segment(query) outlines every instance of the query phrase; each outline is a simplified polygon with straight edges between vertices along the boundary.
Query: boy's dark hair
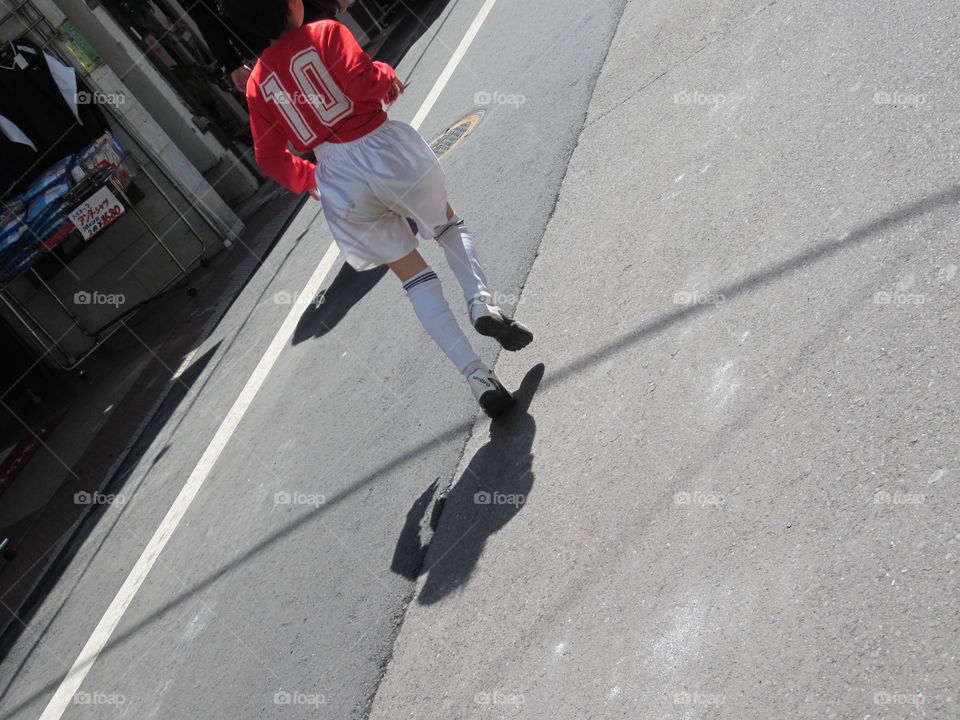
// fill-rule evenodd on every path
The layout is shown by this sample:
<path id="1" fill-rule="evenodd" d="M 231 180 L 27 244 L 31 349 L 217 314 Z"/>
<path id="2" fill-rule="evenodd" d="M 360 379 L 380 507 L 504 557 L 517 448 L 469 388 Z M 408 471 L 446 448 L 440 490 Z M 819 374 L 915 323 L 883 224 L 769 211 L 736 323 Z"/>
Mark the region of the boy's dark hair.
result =
<path id="1" fill-rule="evenodd" d="M 249 32 L 269 40 L 280 37 L 287 30 L 289 13 L 287 0 L 219 0 L 225 15 L 233 22 Z"/>
<path id="2" fill-rule="evenodd" d="M 224 13 L 229 19 L 249 32 L 269 40 L 280 37 L 287 29 L 289 13 L 288 0 L 219 0 Z M 324 19 L 334 19 L 338 10 L 338 0 L 304 0 L 304 24 Z"/>
<path id="3" fill-rule="evenodd" d="M 305 13 L 304 22 L 305 24 L 324 19 L 334 19 L 339 11 L 339 5 L 337 0 L 304 0 Z"/>

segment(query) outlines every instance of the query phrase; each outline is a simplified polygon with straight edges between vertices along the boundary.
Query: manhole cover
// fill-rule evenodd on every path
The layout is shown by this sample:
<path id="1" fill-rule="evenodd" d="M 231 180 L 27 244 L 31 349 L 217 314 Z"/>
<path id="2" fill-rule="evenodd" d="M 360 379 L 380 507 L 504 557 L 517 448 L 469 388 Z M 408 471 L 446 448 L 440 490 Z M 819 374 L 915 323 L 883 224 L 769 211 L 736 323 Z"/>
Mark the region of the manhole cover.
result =
<path id="1" fill-rule="evenodd" d="M 478 125 L 485 112 L 481 110 L 479 110 L 454 124 L 443 133 L 429 143 L 430 147 L 440 160 L 451 152 Z"/>

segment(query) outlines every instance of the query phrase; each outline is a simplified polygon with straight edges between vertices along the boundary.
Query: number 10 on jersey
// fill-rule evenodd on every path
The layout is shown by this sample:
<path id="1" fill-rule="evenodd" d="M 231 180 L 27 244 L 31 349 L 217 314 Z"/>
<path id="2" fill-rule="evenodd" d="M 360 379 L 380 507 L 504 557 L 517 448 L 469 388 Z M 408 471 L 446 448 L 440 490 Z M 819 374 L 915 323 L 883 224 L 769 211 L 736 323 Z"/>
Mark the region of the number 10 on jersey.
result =
<path id="1" fill-rule="evenodd" d="M 316 48 L 307 48 L 291 58 L 289 72 L 298 88 L 292 93 L 284 88 L 275 72 L 267 76 L 259 85 L 267 101 L 275 103 L 292 131 L 303 144 L 308 146 L 317 139 L 318 135 L 308 120 L 308 116 L 327 127 L 332 127 L 349 115 L 353 110 L 353 102 L 341 91 L 322 62 Z"/>

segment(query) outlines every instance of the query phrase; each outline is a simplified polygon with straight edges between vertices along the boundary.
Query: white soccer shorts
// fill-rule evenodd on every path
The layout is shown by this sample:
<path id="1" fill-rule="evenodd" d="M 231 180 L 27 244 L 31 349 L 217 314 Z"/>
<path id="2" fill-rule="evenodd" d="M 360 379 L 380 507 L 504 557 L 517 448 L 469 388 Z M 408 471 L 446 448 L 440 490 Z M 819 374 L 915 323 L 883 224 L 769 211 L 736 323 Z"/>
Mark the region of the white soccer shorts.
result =
<path id="1" fill-rule="evenodd" d="M 418 242 L 406 219 L 412 217 L 424 239 L 433 237 L 434 229 L 447 223 L 447 193 L 444 173 L 435 155 L 421 135 L 408 124 L 396 121 L 389 121 L 360 139 L 345 143 L 325 143 L 317 149 L 316 180 L 325 215 L 336 243 L 350 265 L 359 272 L 398 260 L 418 248 Z"/>

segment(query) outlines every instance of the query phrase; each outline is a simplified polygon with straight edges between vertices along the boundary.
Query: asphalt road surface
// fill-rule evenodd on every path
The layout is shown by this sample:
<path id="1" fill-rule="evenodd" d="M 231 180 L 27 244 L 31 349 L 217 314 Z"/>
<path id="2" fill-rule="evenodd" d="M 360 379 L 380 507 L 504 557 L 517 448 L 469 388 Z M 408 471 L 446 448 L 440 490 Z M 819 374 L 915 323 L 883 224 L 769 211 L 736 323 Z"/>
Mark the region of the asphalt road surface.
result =
<path id="1" fill-rule="evenodd" d="M 124 500 L 109 507 L 2 667 L 0 717 L 21 719 L 48 718 L 321 717 L 335 719 L 364 716 L 392 650 L 421 558 L 418 512 L 439 485 L 449 484 L 478 413 L 468 389 L 420 328 L 395 279 L 376 271 L 359 276 L 335 263 L 326 282 L 325 303 L 304 313 L 251 402 L 142 583 L 68 701 L 58 705 L 55 694 L 143 553 L 199 463 L 331 242 L 317 203 L 305 207 L 183 376 L 190 387 L 151 429 L 152 442 L 118 491 Z M 453 202 L 479 239 L 487 273 L 503 305 L 515 304 L 552 210 L 623 3 L 498 0 L 420 127 L 428 139 L 478 109 L 485 111 L 478 127 L 444 159 Z M 411 87 L 391 115 L 411 121 L 483 7 L 483 0 L 454 0 L 398 68 Z M 425 249 L 459 313 L 459 292 L 436 247 Z M 477 342 L 488 361 L 495 359 L 495 345 Z"/>
<path id="2" fill-rule="evenodd" d="M 960 394 L 960 250 L 957 243 L 960 14 L 954 2 L 631 0 L 622 16 L 550 223 L 524 287 L 520 313 L 538 333 L 531 353 L 503 354 L 496 369 L 503 378 L 529 378 L 519 412 L 470 438 L 370 720 L 424 718 L 822 720 L 952 720 L 958 712 L 960 452 L 957 417 Z M 497 478 L 485 474 L 493 455 L 510 458 Z M 544 362 L 542 377 L 530 372 L 531 360 Z"/>

